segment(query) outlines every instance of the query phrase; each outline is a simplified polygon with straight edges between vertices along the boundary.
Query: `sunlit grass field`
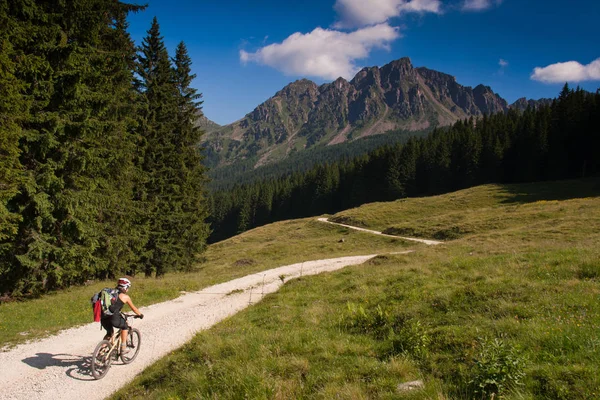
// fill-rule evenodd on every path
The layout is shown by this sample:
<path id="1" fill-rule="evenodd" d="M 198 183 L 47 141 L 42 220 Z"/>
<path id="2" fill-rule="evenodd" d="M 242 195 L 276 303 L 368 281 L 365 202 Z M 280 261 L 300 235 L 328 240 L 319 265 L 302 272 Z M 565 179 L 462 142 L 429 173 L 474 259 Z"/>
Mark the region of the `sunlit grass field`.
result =
<path id="1" fill-rule="evenodd" d="M 314 218 L 280 222 L 260 229 L 249 231 L 235 237 L 210 246 L 199 262 L 194 272 L 169 274 L 159 279 L 137 276 L 132 279 L 133 284 L 130 294 L 137 307 L 177 298 L 182 291 L 193 291 L 255 272 L 304 261 L 353 255 L 361 255 L 401 251 L 415 246 L 404 241 L 391 238 L 379 237 L 319 222 Z M 93 321 L 90 297 L 104 287 L 114 287 L 115 281 L 92 282 L 89 286 L 76 287 L 50 294 L 34 300 L 0 304 L 0 348 L 55 333 L 60 330 Z"/>
<path id="2" fill-rule="evenodd" d="M 407 255 L 390 255 L 391 247 L 402 243 L 372 242 L 367 237 L 362 248 L 335 239 L 357 235 L 329 226 L 303 221 L 311 230 L 309 236 L 323 234 L 337 254 L 378 253 L 382 255 L 362 265 L 349 267 L 341 271 L 293 280 L 258 304 L 197 335 L 193 341 L 152 366 L 119 393 L 116 398 L 178 399 L 197 398 L 241 399 L 373 399 L 600 399 L 600 179 L 578 181 L 520 185 L 489 185 L 436 197 L 372 204 L 338 214 L 333 219 L 374 229 L 443 239 L 448 242 L 435 247 L 408 245 L 418 251 Z M 314 255 L 311 249 L 290 249 L 300 246 L 318 247 L 323 239 L 305 237 L 292 243 L 286 225 L 277 224 L 255 230 L 247 235 L 266 235 L 251 244 L 250 236 L 235 238 L 210 251 L 220 251 L 248 240 L 247 249 L 258 247 L 267 252 L 266 236 L 274 238 L 271 257 L 285 250 L 299 257 Z M 424 387 L 409 391 L 400 390 L 399 384 L 420 380 Z M 266 234 L 278 228 L 279 234 Z M 244 258 L 259 258 L 245 253 Z"/>

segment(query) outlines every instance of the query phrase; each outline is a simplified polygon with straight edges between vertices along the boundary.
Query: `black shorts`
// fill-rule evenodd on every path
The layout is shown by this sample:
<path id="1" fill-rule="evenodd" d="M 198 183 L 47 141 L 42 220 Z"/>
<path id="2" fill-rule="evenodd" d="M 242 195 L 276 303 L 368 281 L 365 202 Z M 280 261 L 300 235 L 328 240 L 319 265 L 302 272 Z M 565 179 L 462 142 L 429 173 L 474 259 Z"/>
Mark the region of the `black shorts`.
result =
<path id="1" fill-rule="evenodd" d="M 101 318 L 101 324 L 103 328 L 107 330 L 107 335 L 112 335 L 114 332 L 114 328 L 124 329 L 128 328 L 125 318 L 119 313 L 115 313 L 115 314 Z"/>

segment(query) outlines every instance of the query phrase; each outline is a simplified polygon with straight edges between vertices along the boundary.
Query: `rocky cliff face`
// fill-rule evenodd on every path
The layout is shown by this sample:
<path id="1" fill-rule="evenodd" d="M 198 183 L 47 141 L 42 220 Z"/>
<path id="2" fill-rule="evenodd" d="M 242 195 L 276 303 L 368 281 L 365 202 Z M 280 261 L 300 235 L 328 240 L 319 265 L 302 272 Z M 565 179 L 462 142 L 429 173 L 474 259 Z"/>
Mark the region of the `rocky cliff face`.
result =
<path id="1" fill-rule="evenodd" d="M 288 154 L 319 145 L 333 145 L 362 137 L 400 129 L 415 131 L 451 124 L 461 118 L 475 117 L 508 110 L 508 103 L 492 91 L 490 87 L 482 85 L 473 88 L 460 85 L 453 76 L 425 68 L 414 68 L 409 58 L 401 58 L 380 68 L 376 67 L 364 68 L 349 82 L 342 78 L 330 83 L 319 86 L 305 79 L 291 83 L 242 119 L 207 135 L 205 145 L 218 164 L 227 164 L 240 159 L 255 158 L 257 166 L 285 158 Z M 523 108 L 520 102 L 517 108 Z"/>

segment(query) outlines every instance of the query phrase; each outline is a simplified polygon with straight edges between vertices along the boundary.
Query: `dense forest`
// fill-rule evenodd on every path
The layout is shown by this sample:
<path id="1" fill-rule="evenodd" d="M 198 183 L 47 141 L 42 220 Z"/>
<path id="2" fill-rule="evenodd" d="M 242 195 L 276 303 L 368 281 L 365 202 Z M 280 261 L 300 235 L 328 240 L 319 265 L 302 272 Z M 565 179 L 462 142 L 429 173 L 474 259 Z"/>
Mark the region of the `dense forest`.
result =
<path id="1" fill-rule="evenodd" d="M 253 157 L 227 165 L 213 168 L 206 162 L 211 153 L 205 153 L 204 164 L 209 167 L 208 175 L 211 179 L 208 186 L 211 191 L 219 191 L 228 190 L 237 185 L 252 183 L 256 181 L 269 179 L 275 176 L 287 175 L 307 171 L 316 165 L 334 162 L 341 162 L 350 160 L 369 153 L 379 148 L 405 142 L 411 137 L 417 137 L 426 136 L 431 130 L 415 131 L 396 130 L 351 141 L 334 145 L 315 146 L 308 151 L 292 152 L 284 160 L 254 168 L 260 157 Z"/>
<path id="2" fill-rule="evenodd" d="M 205 172 L 198 147 L 202 132 L 193 124 L 201 106 L 201 96 L 192 86 L 191 61 L 184 43 L 180 43 L 173 58 L 169 56 L 155 18 L 140 48 L 136 48 L 127 31 L 126 15 L 144 8 L 112 0 L 43 1 L 11 0 L 0 3 L 0 294 L 13 297 L 33 295 L 93 279 L 140 273 L 159 276 L 170 270 L 189 268 L 206 245 L 208 234 Z"/>
<path id="3" fill-rule="evenodd" d="M 508 183 L 566 179 L 592 176 L 600 173 L 600 90 L 594 94 L 578 89 L 572 90 L 566 84 L 560 95 L 552 104 L 535 109 L 517 110 L 456 122 L 452 127 L 436 129 L 427 137 L 409 139 L 407 143 L 385 146 L 361 157 L 317 166 L 305 172 L 299 172 L 234 187 L 230 190 L 216 191 L 210 196 L 212 233 L 209 242 L 221 240 L 257 226 L 280 220 L 332 213 L 371 202 L 395 200 L 404 197 L 435 195 L 487 183 Z"/>

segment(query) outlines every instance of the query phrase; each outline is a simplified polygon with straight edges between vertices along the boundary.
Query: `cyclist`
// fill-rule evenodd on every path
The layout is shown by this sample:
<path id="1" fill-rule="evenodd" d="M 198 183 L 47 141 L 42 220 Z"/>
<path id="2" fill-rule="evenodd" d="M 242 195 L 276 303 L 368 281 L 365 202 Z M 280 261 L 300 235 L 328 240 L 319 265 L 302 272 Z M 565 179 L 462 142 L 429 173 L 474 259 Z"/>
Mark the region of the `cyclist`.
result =
<path id="1" fill-rule="evenodd" d="M 118 328 L 121 329 L 121 354 L 125 354 L 129 352 L 126 346 L 128 333 L 128 326 L 125 319 L 121 314 L 122 307 L 126 304 L 141 318 L 143 318 L 143 314 L 136 308 L 127 292 L 131 286 L 130 280 L 126 278 L 120 278 L 117 283 L 118 296 L 114 304 L 109 307 L 109 311 L 112 312 L 112 315 L 103 316 L 101 320 L 101 324 L 107 332 L 106 336 L 103 338 L 106 340 L 110 340 L 114 332 L 114 328 Z"/>

